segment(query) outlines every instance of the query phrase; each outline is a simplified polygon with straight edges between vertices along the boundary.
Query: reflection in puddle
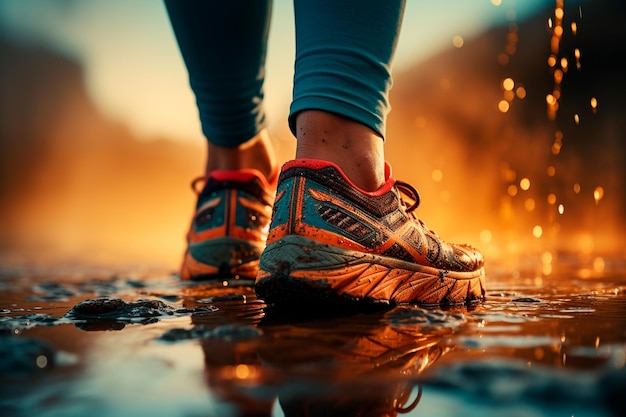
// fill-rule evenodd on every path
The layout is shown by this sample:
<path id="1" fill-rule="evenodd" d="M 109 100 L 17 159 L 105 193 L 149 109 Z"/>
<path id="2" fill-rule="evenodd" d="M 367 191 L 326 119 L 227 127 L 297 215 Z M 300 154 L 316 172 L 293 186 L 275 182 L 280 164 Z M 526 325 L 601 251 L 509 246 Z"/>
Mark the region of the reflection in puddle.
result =
<path id="1" fill-rule="evenodd" d="M 626 325 L 625 268 L 617 267 L 594 279 L 572 280 L 573 270 L 537 285 L 501 274 L 492 277 L 487 302 L 472 309 L 432 310 L 403 305 L 387 310 L 330 317 L 269 315 L 249 284 L 237 281 L 199 284 L 182 283 L 174 276 L 150 274 L 140 278 L 116 274 L 108 278 L 70 277 L 50 270 L 49 275 L 2 272 L 0 301 L 0 410 L 3 416 L 45 415 L 70 417 L 91 414 L 95 408 L 101 416 L 140 415 L 298 416 L 305 415 L 377 416 L 410 415 L 539 415 L 611 416 L 624 412 L 621 397 L 626 387 Z"/>

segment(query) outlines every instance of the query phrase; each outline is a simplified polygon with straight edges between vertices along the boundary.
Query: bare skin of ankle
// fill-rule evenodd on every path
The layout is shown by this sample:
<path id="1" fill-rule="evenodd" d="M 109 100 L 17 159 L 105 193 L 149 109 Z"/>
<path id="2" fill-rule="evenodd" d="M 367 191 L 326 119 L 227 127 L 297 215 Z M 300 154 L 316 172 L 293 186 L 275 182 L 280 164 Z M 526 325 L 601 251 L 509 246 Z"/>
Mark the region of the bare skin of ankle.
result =
<path id="1" fill-rule="evenodd" d="M 264 129 L 251 139 L 236 147 L 225 147 L 213 144 L 209 142 L 208 149 L 208 154 L 206 166 L 206 173 L 216 170 L 255 169 L 259 171 L 269 179 L 276 171 L 277 163 L 273 147 L 268 132 Z"/>
<path id="2" fill-rule="evenodd" d="M 385 180 L 383 139 L 367 126 L 348 118 L 331 113 L 315 110 L 306 110 L 298 114 L 296 121 L 297 139 L 296 158 L 305 158 L 326 160 L 337 164 L 355 185 L 365 191 L 374 191 L 380 188 Z"/>

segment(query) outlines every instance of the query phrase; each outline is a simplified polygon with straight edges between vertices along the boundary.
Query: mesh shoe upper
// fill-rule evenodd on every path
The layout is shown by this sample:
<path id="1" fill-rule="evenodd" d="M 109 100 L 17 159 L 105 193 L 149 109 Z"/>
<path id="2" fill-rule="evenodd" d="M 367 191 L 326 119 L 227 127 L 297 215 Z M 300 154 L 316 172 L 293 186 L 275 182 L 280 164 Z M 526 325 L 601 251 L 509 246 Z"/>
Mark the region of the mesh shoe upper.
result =
<path id="1" fill-rule="evenodd" d="M 482 297 L 484 292 L 483 261 L 481 253 L 467 245 L 448 244 L 413 214 L 420 197 L 414 187 L 391 178 L 389 166 L 385 184 L 375 192 L 364 192 L 353 185 L 334 164 L 315 160 L 295 160 L 285 165 L 280 175 L 273 216 L 265 253 L 262 258 L 257 287 L 266 279 L 303 277 L 302 283 L 324 283 L 336 292 L 359 298 L 430 303 L 455 303 Z M 425 291 L 419 294 L 412 292 L 411 287 L 426 286 L 426 281 L 435 279 L 446 283 L 442 285 L 428 284 L 439 289 L 435 295 Z M 465 281 L 457 285 L 456 280 Z"/>
<path id="2" fill-rule="evenodd" d="M 410 185 L 389 178 L 383 187 L 375 193 L 364 193 L 349 182 L 334 165 L 328 164 L 320 169 L 311 169 L 304 166 L 285 167 L 280 177 L 276 201 L 277 206 L 274 216 L 268 244 L 287 234 L 300 234 L 323 243 L 338 244 L 347 248 L 362 250 L 451 271 L 475 271 L 483 265 L 481 253 L 466 245 L 447 244 L 434 232 L 427 228 L 423 222 L 414 216 L 413 211 L 419 203 L 419 195 Z M 298 206 L 294 204 L 279 204 L 279 199 L 290 198 L 289 194 L 302 193 L 302 202 L 298 202 L 302 211 L 298 212 Z M 401 194 L 412 191 L 415 204 L 407 206 Z M 316 233 L 317 229 L 322 229 L 325 233 Z M 299 182 L 299 186 L 292 185 Z"/>
<path id="3" fill-rule="evenodd" d="M 246 278 L 255 279 L 258 259 L 266 241 L 273 202 L 273 187 L 261 174 L 254 170 L 212 171 L 208 178 L 198 178 L 191 184 L 194 189 L 201 180 L 206 181 L 199 195 L 195 213 L 187 235 L 188 246 L 181 270 L 181 279 L 193 279 L 215 275 L 240 275 Z"/>

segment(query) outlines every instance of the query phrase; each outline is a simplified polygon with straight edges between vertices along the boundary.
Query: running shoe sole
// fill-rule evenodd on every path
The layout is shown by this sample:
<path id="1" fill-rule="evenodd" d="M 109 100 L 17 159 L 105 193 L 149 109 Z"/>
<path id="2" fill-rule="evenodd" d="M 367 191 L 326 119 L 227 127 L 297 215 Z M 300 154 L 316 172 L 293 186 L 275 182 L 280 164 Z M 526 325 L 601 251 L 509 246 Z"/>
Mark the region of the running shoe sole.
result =
<path id="1" fill-rule="evenodd" d="M 278 240 L 267 247 L 261 261 L 255 289 L 258 295 L 269 305 L 293 306 L 324 304 L 345 307 L 390 305 L 411 303 L 424 306 L 459 305 L 478 303 L 484 300 L 486 286 L 484 268 L 469 272 L 448 271 L 380 255 L 364 253 L 324 244 L 296 235 L 289 235 Z"/>

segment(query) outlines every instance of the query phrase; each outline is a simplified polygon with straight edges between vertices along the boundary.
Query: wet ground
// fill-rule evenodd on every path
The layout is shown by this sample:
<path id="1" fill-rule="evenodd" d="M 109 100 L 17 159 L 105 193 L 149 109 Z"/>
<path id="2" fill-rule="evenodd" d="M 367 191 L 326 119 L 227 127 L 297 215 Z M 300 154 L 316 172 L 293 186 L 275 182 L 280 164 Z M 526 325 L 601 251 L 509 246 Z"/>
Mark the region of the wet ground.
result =
<path id="1" fill-rule="evenodd" d="M 0 416 L 172 416 L 379 416 L 622 416 L 626 414 L 626 266 L 623 257 L 544 256 L 487 266 L 488 300 L 480 306 L 444 310 L 402 305 L 389 310 L 325 317 L 267 313 L 250 285 L 237 281 L 198 284 L 182 283 L 172 274 L 133 267 L 115 269 L 69 265 L 49 267 L 17 266 L 0 268 Z"/>

